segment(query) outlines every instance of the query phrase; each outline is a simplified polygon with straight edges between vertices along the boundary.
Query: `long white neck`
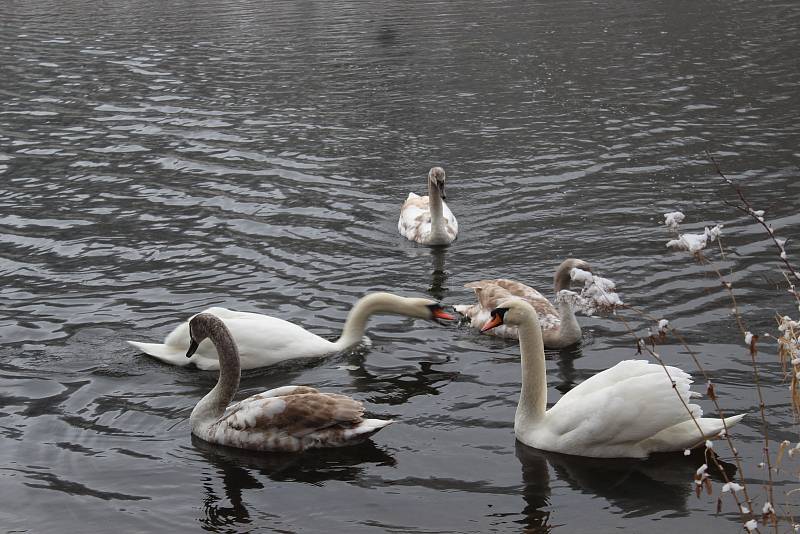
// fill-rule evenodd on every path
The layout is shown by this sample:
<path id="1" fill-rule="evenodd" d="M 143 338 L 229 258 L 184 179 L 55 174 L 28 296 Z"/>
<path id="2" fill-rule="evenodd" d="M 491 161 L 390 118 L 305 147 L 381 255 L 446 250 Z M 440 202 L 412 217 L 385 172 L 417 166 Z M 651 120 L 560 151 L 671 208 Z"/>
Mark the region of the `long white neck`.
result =
<path id="1" fill-rule="evenodd" d="M 435 186 L 433 182 L 429 180 L 428 185 L 429 201 L 429 205 L 431 216 L 431 235 L 430 240 L 432 243 L 439 242 L 448 243 L 446 227 L 446 222 L 443 213 L 443 201 L 438 187 Z"/>
<path id="2" fill-rule="evenodd" d="M 560 320 L 559 335 L 560 338 L 566 340 L 571 340 L 570 343 L 578 340 L 581 336 L 581 329 L 575 314 L 574 306 L 571 302 L 567 302 L 566 299 L 561 299 L 558 304 L 559 316 Z"/>
<path id="3" fill-rule="evenodd" d="M 515 429 L 519 429 L 541 421 L 545 415 L 547 398 L 547 387 L 544 348 L 541 329 L 538 319 L 532 309 L 531 314 L 518 328 L 520 344 L 522 377 L 521 391 L 515 418 Z"/>
<path id="4" fill-rule="evenodd" d="M 588 269 L 589 265 L 584 261 L 572 258 L 569 258 L 561 263 L 554 276 L 554 290 L 559 312 L 560 323 L 556 339 L 549 340 L 548 346 L 556 347 L 569 345 L 576 342 L 580 339 L 582 334 L 580 326 L 575 315 L 574 303 L 568 299 L 559 298 L 559 292 L 562 290 L 570 290 L 572 281 L 571 276 L 571 270 L 575 267 Z"/>
<path id="5" fill-rule="evenodd" d="M 238 390 L 240 378 L 240 363 L 238 351 L 228 331 L 220 321 L 221 328 L 215 328 L 209 337 L 216 347 L 219 356 L 220 372 L 217 384 L 207 395 L 200 400 L 193 410 L 190 419 L 193 428 L 198 425 L 210 419 L 217 419 L 223 414 Z"/>
<path id="6" fill-rule="evenodd" d="M 373 315 L 379 313 L 386 313 L 418 317 L 422 314 L 419 305 L 414 306 L 410 301 L 414 300 L 387 293 L 378 292 L 366 295 L 359 300 L 349 312 L 340 337 L 334 344 L 337 350 L 341 351 L 356 345 L 362 341 L 369 318 Z"/>

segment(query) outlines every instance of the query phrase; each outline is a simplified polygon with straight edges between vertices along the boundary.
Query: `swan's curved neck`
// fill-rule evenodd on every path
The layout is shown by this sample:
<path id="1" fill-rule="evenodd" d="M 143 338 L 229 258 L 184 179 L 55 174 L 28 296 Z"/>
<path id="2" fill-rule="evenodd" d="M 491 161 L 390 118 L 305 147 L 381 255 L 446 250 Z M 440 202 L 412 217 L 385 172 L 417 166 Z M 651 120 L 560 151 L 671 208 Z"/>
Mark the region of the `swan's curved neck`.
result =
<path id="1" fill-rule="evenodd" d="M 446 222 L 443 213 L 443 201 L 438 187 L 429 179 L 428 185 L 429 201 L 429 205 L 431 216 L 431 239 L 438 238 L 446 239 L 447 235 L 446 228 Z"/>
<path id="2" fill-rule="evenodd" d="M 191 415 L 192 422 L 219 417 L 223 414 L 238 390 L 240 379 L 240 362 L 237 348 L 230 334 L 221 321 L 209 336 L 215 346 L 219 355 L 220 373 L 216 386 L 196 405 Z"/>
<path id="3" fill-rule="evenodd" d="M 571 272 L 573 265 L 564 263 L 560 265 L 554 276 L 554 291 L 557 296 L 560 290 L 570 289 L 571 285 Z"/>
<path id="4" fill-rule="evenodd" d="M 547 391 L 546 373 L 544 348 L 541 328 L 536 318 L 531 317 L 519 326 L 519 334 L 521 357 L 522 379 L 521 391 L 515 418 L 515 427 L 537 423 L 544 417 L 546 411 Z"/>
<path id="5" fill-rule="evenodd" d="M 574 306 L 572 303 L 566 301 L 566 299 L 562 299 L 558 304 L 560 323 L 559 329 L 561 338 L 579 338 L 581 335 L 581 329 L 576 316 Z"/>
<path id="6" fill-rule="evenodd" d="M 362 341 L 369 317 L 377 313 L 387 313 L 405 315 L 412 315 L 407 299 L 387 293 L 373 293 L 360 298 L 349 312 L 340 337 L 335 343 L 337 350 L 344 350 L 356 345 Z"/>

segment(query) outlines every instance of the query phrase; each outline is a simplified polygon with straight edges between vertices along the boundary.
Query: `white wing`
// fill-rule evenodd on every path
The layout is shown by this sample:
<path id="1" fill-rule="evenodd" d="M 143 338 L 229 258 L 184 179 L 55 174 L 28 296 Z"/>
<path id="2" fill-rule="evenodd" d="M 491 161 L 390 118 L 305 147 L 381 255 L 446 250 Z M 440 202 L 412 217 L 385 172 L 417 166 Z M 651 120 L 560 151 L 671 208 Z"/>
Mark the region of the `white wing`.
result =
<path id="1" fill-rule="evenodd" d="M 334 351 L 333 343 L 318 336 L 293 323 L 271 316 L 247 312 L 240 312 L 220 307 L 212 307 L 203 311 L 217 316 L 226 324 L 239 349 L 241 367 L 247 369 L 270 365 L 283 360 L 321 356 Z M 176 327 L 166 338 L 164 344 L 136 343 L 128 342 L 141 350 L 163 361 L 176 365 L 185 365 L 191 362 L 203 369 L 219 369 L 217 352 L 210 339 L 204 340 L 199 346 L 192 358 L 185 358 L 190 342 L 188 319 Z"/>
<path id="2" fill-rule="evenodd" d="M 675 367 L 668 367 L 675 388 L 661 365 L 653 364 L 643 360 L 625 360 L 578 385 L 562 397 L 546 414 L 546 431 L 530 436 L 535 447 L 567 453 L 590 455 L 594 449 L 612 457 L 615 450 L 627 450 L 672 426 L 691 420 L 689 412 L 681 401 L 685 402 L 694 417 L 700 418 L 703 412 L 697 404 L 690 404 L 692 379 L 688 374 Z"/>

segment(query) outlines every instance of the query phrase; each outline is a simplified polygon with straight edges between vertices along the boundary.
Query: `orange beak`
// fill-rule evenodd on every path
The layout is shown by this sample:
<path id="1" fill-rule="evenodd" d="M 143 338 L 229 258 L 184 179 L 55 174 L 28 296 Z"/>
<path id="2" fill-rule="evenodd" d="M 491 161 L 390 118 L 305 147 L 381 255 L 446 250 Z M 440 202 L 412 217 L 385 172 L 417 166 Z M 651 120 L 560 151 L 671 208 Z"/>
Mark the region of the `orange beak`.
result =
<path id="1" fill-rule="evenodd" d="M 502 317 L 498 314 L 491 317 L 491 319 L 485 323 L 483 327 L 481 328 L 481 332 L 485 332 L 489 330 L 498 326 L 502 325 L 503 323 Z"/>
<path id="2" fill-rule="evenodd" d="M 433 308 L 432 311 L 432 318 L 448 320 L 455 320 L 455 317 L 450 314 L 446 313 L 443 309 L 439 308 Z"/>

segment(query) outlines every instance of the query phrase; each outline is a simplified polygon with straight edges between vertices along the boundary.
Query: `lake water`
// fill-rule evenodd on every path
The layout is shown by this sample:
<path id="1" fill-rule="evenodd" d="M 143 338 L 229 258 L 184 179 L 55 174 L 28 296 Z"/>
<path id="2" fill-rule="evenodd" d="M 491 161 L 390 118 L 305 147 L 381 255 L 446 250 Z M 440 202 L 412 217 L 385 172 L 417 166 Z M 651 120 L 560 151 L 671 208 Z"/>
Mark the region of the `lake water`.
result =
<path id="1" fill-rule="evenodd" d="M 725 259 L 709 254 L 732 277 L 744 318 L 752 332 L 775 331 L 775 313 L 799 315 L 785 289 L 776 252 L 764 231 L 723 201 L 735 199 L 703 154 L 707 149 L 788 242 L 792 261 L 800 239 L 800 5 L 795 2 L 463 1 L 448 2 L 62 1 L 4 2 L 0 38 L 0 485 L 2 530 L 21 532 L 195 531 L 232 532 L 610 532 L 736 532 L 743 523 L 727 495 L 717 516 L 718 475 L 713 496 L 695 497 L 691 479 L 703 456 L 669 455 L 647 461 L 591 461 L 544 453 L 514 444 L 513 419 L 519 387 L 519 346 L 456 327 L 379 315 L 370 322 L 371 348 L 327 359 L 245 373 L 239 396 L 294 382 L 342 392 L 363 400 L 371 414 L 398 420 L 362 446 L 297 455 L 261 455 L 211 447 L 190 436 L 188 413 L 216 380 L 216 373 L 166 366 L 127 347 L 125 339 L 159 341 L 178 321 L 212 304 L 282 316 L 326 337 L 335 338 L 351 305 L 368 290 L 435 296 L 452 305 L 472 300 L 466 282 L 503 275 L 551 292 L 552 271 L 565 256 L 580 257 L 617 283 L 623 299 L 683 331 L 715 382 L 725 411 L 753 413 L 733 431 L 757 511 L 764 502 L 761 426 L 747 351 L 717 277 L 686 254 L 667 250 L 662 214 L 679 208 L 687 214 L 684 231 L 724 222 Z M 582 348 L 548 355 L 549 402 L 574 385 L 622 359 L 637 358 L 634 339 L 614 317 L 579 317 L 585 332 Z M 462 225 L 459 239 L 445 251 L 416 246 L 396 234 L 398 209 L 409 191 L 424 192 L 427 170 L 441 164 L 448 172 L 448 203 Z M 771 343 L 764 342 L 759 358 L 771 438 L 798 441 L 787 384 Z M 775 481 L 775 506 L 796 502 L 797 464 L 786 459 Z M 700 375 L 685 350 L 672 339 L 658 349 L 667 362 Z M 650 325 L 623 313 L 640 333 Z M 732 462 L 731 451 L 718 443 L 722 461 Z"/>

